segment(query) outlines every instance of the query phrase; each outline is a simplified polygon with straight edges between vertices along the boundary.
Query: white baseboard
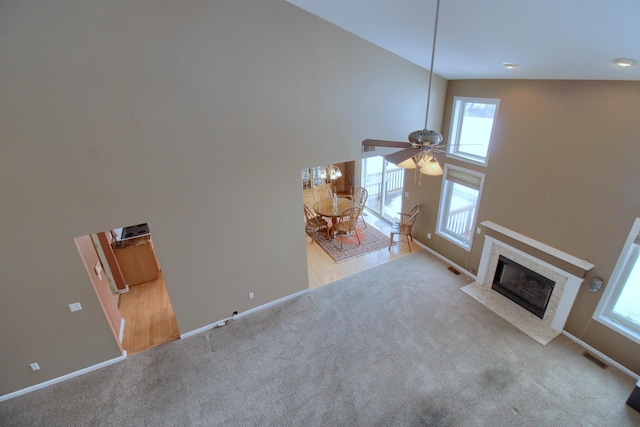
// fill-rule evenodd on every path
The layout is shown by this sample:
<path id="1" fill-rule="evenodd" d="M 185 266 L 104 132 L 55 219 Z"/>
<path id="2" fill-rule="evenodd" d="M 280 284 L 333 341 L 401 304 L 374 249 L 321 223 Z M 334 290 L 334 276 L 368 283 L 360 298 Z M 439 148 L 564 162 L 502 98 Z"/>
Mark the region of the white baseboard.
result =
<path id="1" fill-rule="evenodd" d="M 301 291 L 276 300 L 270 302 L 253 308 L 238 314 L 239 315 L 234 316 L 234 319 L 240 318 L 248 315 L 265 309 L 278 304 L 286 301 L 303 295 L 309 292 L 309 288 Z M 225 324 L 231 317 L 226 318 L 202 327 L 180 335 L 180 338 L 183 339 L 189 337 Z"/>
<path id="2" fill-rule="evenodd" d="M 67 374 L 57 378 L 4 395 L 0 396 L 0 402 L 52 385 L 84 374 L 107 366 L 125 360 L 127 356 L 126 350 L 123 350 L 122 356 Z M 301 296 L 309 292 L 309 288 L 301 291 L 248 310 L 233 317 L 236 318 L 243 317 L 294 298 Z M 181 335 L 180 338 L 188 337 L 213 328 L 225 323 L 228 318 L 209 325 Z M 119 337 L 121 343 L 126 319 L 122 318 Z"/>
<path id="3" fill-rule="evenodd" d="M 614 366 L 628 375 L 637 380 L 640 380 L 640 376 L 617 362 L 594 348 L 585 343 L 581 340 L 567 332 L 563 330 L 562 333 L 564 335 L 601 359 Z"/>
<path id="4" fill-rule="evenodd" d="M 0 402 L 8 400 L 15 397 L 29 393 L 36 390 L 44 388 L 49 386 L 84 374 L 107 366 L 125 360 L 127 356 L 126 350 L 124 350 L 122 356 L 112 359 L 106 361 L 59 377 L 17 391 L 1 396 L 0 397 Z"/>
<path id="5" fill-rule="evenodd" d="M 427 246 L 416 240 L 413 242 L 415 243 L 432 254 L 463 273 L 477 282 L 477 277 L 473 274 L 468 271 L 445 257 Z"/>

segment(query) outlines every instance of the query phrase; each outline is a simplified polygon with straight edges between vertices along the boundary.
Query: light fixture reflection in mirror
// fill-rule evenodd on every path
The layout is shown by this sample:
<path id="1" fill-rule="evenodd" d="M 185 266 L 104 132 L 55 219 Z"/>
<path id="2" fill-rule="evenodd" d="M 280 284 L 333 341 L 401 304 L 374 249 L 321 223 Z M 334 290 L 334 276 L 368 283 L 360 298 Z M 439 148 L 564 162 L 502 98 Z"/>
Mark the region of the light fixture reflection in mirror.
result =
<path id="1" fill-rule="evenodd" d="M 339 167 L 332 165 L 327 165 L 321 170 L 320 177 L 321 179 L 325 179 L 330 178 L 328 179 L 334 180 L 342 176 L 342 174 L 339 168 Z"/>

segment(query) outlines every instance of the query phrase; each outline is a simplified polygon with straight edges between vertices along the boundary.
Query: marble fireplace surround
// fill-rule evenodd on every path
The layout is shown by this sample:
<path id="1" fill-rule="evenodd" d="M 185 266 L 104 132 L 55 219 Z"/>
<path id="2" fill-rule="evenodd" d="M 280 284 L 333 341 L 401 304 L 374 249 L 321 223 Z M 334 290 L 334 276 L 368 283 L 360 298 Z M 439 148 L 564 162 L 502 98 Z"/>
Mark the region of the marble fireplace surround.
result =
<path id="1" fill-rule="evenodd" d="M 485 239 L 476 282 L 462 288 L 463 291 L 544 346 L 561 333 L 583 279 L 574 275 L 490 236 L 485 235 Z M 555 285 L 542 320 L 516 303 L 505 297 L 491 288 L 500 255 L 504 256 L 554 281 Z M 485 221 L 480 224 L 485 226 L 563 261 L 568 262 L 586 271 L 594 267 L 593 264 L 556 249 L 489 221 Z"/>

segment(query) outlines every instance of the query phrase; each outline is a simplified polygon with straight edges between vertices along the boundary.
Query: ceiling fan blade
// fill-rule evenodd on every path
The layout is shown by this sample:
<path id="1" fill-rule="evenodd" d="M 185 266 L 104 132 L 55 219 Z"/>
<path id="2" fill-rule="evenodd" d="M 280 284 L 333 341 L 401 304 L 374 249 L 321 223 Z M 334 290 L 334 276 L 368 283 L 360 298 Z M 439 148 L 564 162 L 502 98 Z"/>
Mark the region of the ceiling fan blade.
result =
<path id="1" fill-rule="evenodd" d="M 388 141 L 384 140 L 366 139 L 362 141 L 362 146 L 377 146 L 381 147 L 400 148 L 408 148 L 412 146 L 409 142 Z"/>
<path id="2" fill-rule="evenodd" d="M 419 153 L 419 150 L 412 148 L 407 148 L 407 149 L 396 152 L 383 156 L 384 159 L 390 163 L 394 164 L 398 164 L 405 160 L 406 160 L 415 155 Z"/>

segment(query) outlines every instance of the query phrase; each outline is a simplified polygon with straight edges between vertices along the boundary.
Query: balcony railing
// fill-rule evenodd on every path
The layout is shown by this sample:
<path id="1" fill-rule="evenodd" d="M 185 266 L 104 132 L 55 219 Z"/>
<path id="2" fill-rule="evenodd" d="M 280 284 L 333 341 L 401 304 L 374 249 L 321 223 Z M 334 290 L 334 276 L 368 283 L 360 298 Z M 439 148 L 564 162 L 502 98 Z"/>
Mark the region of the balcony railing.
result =
<path id="1" fill-rule="evenodd" d="M 446 221 L 446 227 L 448 231 L 462 238 L 468 242 L 471 236 L 474 216 L 475 216 L 476 205 L 467 205 L 467 206 L 451 211 Z"/>
<path id="2" fill-rule="evenodd" d="M 476 208 L 475 204 L 468 204 L 460 208 L 451 211 L 446 219 L 446 229 L 451 235 L 468 242 L 471 237 L 474 217 Z M 365 188 L 367 189 L 369 198 L 366 205 L 375 210 L 380 209 L 380 199 L 382 195 L 382 172 L 368 174 L 365 178 Z M 404 190 L 404 169 L 388 169 L 386 172 L 386 198 L 387 204 L 397 196 L 401 195 Z"/>
<path id="3" fill-rule="evenodd" d="M 404 174 L 404 169 L 394 169 L 386 171 L 386 192 L 390 193 L 403 190 Z M 366 181 L 365 188 L 367 189 L 369 197 L 375 197 L 381 195 L 382 191 L 382 172 L 366 175 Z"/>

